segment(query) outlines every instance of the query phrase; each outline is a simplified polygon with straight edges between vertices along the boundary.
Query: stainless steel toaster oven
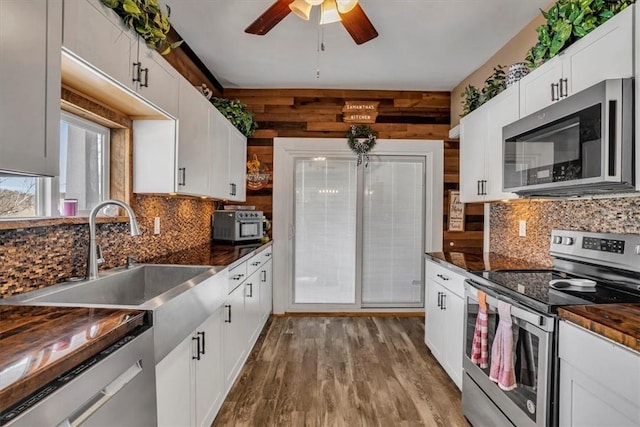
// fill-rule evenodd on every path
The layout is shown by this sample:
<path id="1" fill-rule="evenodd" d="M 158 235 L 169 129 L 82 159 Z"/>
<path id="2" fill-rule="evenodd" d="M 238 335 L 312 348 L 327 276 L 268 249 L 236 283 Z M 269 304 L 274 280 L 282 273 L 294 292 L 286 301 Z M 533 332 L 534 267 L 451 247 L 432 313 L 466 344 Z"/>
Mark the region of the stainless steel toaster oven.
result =
<path id="1" fill-rule="evenodd" d="M 216 241 L 228 242 L 234 244 L 260 240 L 263 233 L 263 212 L 252 210 L 236 210 L 232 211 L 226 210 L 220 210 L 214 212 L 212 220 L 213 224 L 213 240 Z"/>

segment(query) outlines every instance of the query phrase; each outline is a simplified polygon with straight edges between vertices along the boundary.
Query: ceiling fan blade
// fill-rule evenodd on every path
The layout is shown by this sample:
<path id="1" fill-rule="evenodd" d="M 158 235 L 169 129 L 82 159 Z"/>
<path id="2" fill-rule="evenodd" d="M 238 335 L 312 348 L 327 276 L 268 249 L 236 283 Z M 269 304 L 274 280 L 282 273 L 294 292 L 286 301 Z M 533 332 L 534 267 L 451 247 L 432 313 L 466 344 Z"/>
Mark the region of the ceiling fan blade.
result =
<path id="1" fill-rule="evenodd" d="M 350 11 L 340 15 L 342 19 L 342 24 L 352 37 L 356 44 L 360 45 L 369 41 L 377 37 L 379 34 L 359 4 L 358 4 Z"/>
<path id="2" fill-rule="evenodd" d="M 273 4 L 251 24 L 244 30 L 246 33 L 258 35 L 264 35 L 268 32 L 291 12 L 289 6 L 294 0 L 278 0 Z"/>

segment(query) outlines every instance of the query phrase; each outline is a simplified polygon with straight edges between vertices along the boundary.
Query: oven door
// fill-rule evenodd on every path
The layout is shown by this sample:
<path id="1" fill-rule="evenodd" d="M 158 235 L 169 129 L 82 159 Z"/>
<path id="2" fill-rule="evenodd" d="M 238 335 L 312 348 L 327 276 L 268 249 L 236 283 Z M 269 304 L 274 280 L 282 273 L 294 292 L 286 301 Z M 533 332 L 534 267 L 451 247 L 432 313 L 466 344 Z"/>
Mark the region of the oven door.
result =
<path id="1" fill-rule="evenodd" d="M 488 367 L 482 368 L 471 361 L 471 351 L 479 308 L 477 294 L 478 290 L 467 281 L 465 285 L 465 339 L 463 365 L 465 373 L 465 381 L 473 380 L 473 384 L 468 384 L 468 389 L 481 390 L 481 394 L 488 399 L 482 406 L 476 402 L 465 402 L 465 389 L 463 385 L 463 411 L 472 424 L 481 425 L 488 419 L 482 414 L 473 412 L 478 408 L 498 410 L 508 418 L 510 422 L 518 426 L 542 426 L 549 425 L 551 414 L 551 390 L 550 383 L 552 367 L 552 348 L 554 319 L 537 313 L 519 305 L 509 298 L 493 294 L 485 291 L 488 310 L 488 337 L 487 341 L 488 353 Z M 513 342 L 512 354 L 517 387 L 509 391 L 504 391 L 494 382 L 489 379 L 491 360 L 491 350 L 499 321 L 498 308 L 498 298 L 512 305 L 511 309 Z M 478 393 L 472 397 L 478 399 Z"/>
<path id="2" fill-rule="evenodd" d="M 237 225 L 238 235 L 236 240 L 246 240 L 257 239 L 261 238 L 262 234 L 262 221 L 253 220 L 247 221 L 242 220 L 238 220 Z"/>

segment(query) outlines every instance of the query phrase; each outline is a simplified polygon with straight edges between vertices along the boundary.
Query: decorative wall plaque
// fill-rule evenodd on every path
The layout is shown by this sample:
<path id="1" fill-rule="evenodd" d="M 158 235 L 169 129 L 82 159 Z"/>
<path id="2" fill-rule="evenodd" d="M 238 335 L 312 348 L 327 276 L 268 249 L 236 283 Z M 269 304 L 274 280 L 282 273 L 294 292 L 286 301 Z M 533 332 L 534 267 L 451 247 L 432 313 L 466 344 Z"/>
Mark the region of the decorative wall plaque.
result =
<path id="1" fill-rule="evenodd" d="M 345 105 L 342 110 L 343 114 L 343 122 L 350 123 L 375 123 L 378 113 L 379 101 L 345 101 Z"/>
<path id="2" fill-rule="evenodd" d="M 460 200 L 460 192 L 457 190 L 449 190 L 448 195 L 449 206 L 448 209 L 448 231 L 464 231 L 465 223 L 465 205 Z"/>

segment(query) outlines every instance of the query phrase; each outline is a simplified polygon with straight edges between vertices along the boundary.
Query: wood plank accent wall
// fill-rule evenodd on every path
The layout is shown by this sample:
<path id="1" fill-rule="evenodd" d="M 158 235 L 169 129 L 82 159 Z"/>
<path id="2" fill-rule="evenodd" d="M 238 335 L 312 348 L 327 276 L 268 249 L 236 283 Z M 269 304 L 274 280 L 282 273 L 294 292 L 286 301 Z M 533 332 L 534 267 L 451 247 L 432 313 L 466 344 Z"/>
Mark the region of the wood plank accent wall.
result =
<path id="1" fill-rule="evenodd" d="M 249 106 L 259 124 L 259 129 L 248 141 L 247 157 L 252 158 L 254 154 L 273 171 L 273 137 L 344 138 L 350 124 L 342 122 L 342 111 L 345 101 L 368 100 L 380 102 L 376 124 L 371 125 L 381 139 L 441 139 L 445 141 L 444 180 L 445 197 L 443 201 L 445 231 L 447 222 L 447 190 L 459 189 L 459 141 L 447 139 L 450 126 L 450 92 L 388 91 L 338 90 L 314 89 L 224 89 L 225 98 L 238 99 Z M 482 251 L 483 208 L 481 204 L 466 205 L 465 232 L 445 232 L 443 246 L 444 251 Z M 272 185 L 258 191 L 247 190 L 247 203 L 263 211 L 269 219 L 272 215 Z"/>

